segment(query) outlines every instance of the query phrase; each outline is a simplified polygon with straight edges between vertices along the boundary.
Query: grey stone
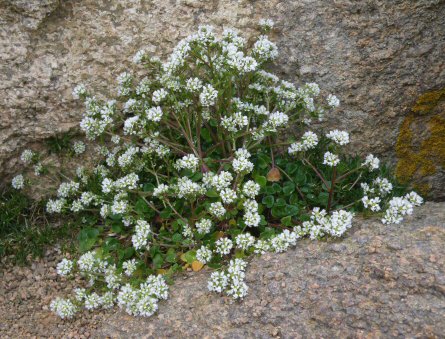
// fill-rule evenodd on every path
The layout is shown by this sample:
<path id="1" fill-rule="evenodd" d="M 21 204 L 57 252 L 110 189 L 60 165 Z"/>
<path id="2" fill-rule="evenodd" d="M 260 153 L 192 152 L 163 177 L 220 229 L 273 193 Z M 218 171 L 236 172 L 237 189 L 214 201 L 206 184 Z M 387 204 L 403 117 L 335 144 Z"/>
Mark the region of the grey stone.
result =
<path id="1" fill-rule="evenodd" d="M 327 1 L 238 0 L 202 1 L 156 0 L 146 1 L 87 0 L 66 1 L 50 0 L 0 0 L 0 86 L 2 97 L 0 104 L 0 167 L 2 174 L 8 174 L 21 169 L 16 158 L 25 147 L 39 148 L 44 138 L 76 128 L 81 117 L 82 107 L 71 98 L 71 89 L 81 81 L 105 96 L 110 93 L 118 73 L 131 67 L 131 58 L 138 49 L 145 47 L 163 58 L 180 39 L 205 23 L 219 27 L 232 26 L 252 36 L 259 18 L 270 17 L 278 23 L 273 37 L 282 52 L 275 69 L 280 75 L 293 81 L 299 75 L 302 81 L 317 81 L 325 91 L 337 94 L 342 102 L 341 108 L 327 119 L 327 125 L 351 130 L 353 143 L 350 150 L 364 154 L 370 152 L 381 155 L 392 162 L 396 162 L 394 147 L 399 134 L 399 126 L 421 93 L 445 86 L 444 50 L 445 4 L 443 0 L 414 1 L 408 0 L 385 1 L 381 0 L 355 1 L 349 0 Z M 440 169 L 426 181 L 434 189 L 433 197 L 442 198 L 445 176 Z"/>

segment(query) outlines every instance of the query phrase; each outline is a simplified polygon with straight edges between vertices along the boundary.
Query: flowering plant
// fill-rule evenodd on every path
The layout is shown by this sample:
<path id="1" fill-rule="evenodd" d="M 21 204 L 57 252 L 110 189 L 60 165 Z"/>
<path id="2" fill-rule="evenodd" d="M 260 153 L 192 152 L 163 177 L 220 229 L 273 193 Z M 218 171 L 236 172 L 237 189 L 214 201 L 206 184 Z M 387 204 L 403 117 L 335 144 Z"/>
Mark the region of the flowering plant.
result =
<path id="1" fill-rule="evenodd" d="M 85 278 L 85 286 L 76 289 L 74 299 L 55 299 L 50 307 L 62 317 L 71 317 L 81 305 L 89 310 L 101 307 L 108 308 L 116 304 L 132 315 L 151 316 L 157 309 L 159 300 L 168 298 L 167 282 L 173 273 L 188 267 L 198 271 L 205 265 L 214 269 L 208 284 L 209 290 L 239 299 L 247 295 L 248 287 L 244 281 L 247 255 L 285 251 L 300 238 L 340 237 L 352 226 L 353 212 L 364 209 L 378 213 L 387 207 L 383 215 L 383 222 L 397 223 L 423 200 L 413 192 L 403 197 L 392 198 L 392 184 L 379 175 L 379 160 L 371 154 L 364 160 L 348 158 L 341 147 L 349 143 L 349 133 L 337 130 L 321 133 L 308 130 L 314 120 L 322 119 L 324 114 L 339 105 L 339 100 L 332 94 L 322 99 L 318 84 L 310 83 L 298 87 L 265 70 L 266 65 L 278 56 L 278 47 L 263 34 L 251 45 L 234 30 L 227 29 L 219 36 L 210 26 L 201 26 L 197 32 L 179 42 L 167 61 L 163 62 L 141 50 L 134 56 L 134 62 L 146 68 L 145 76 L 140 80 L 128 72 L 119 74 L 116 100 L 99 100 L 82 85 L 75 87 L 73 95 L 85 102 L 85 114 L 80 124 L 88 140 L 103 144 L 97 147 L 97 163 L 94 168 L 78 168 L 74 179 L 61 183 L 57 192 L 58 197 L 47 202 L 48 213 L 87 212 L 97 216 L 97 225 L 83 230 L 79 237 L 82 255 L 76 260 L 63 259 L 56 268 L 62 277 L 77 273 Z M 44 168 L 32 151 L 25 151 L 22 161 L 35 164 L 39 174 Z M 22 189 L 27 181 L 20 175 L 13 179 L 13 187 Z M 76 155 L 83 153 L 86 147 L 83 142 L 77 142 L 73 149 Z M 265 34 L 272 28 L 271 20 L 262 20 L 262 29 Z"/>

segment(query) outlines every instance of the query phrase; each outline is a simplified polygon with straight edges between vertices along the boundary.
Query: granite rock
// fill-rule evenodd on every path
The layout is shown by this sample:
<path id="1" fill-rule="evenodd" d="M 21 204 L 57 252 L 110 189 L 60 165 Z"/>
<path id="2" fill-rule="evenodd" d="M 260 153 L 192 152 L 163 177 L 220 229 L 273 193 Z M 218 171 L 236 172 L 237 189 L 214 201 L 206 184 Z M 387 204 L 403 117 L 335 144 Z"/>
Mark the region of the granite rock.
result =
<path id="1" fill-rule="evenodd" d="M 337 94 L 342 102 L 341 108 L 326 119 L 328 125 L 351 130 L 353 143 L 350 150 L 363 154 L 370 152 L 381 155 L 393 163 L 397 161 L 395 147 L 404 118 L 411 113 L 417 98 L 427 91 L 445 88 L 445 39 L 442 28 L 445 24 L 445 0 L 396 0 L 392 1 L 376 0 L 358 1 L 348 0 L 324 1 L 242 0 L 152 0 L 148 1 L 86 0 L 61 1 L 57 0 L 0 0 L 0 54 L 2 61 L 0 68 L 0 89 L 2 93 L 0 104 L 0 166 L 2 174 L 10 174 L 20 168 L 16 158 L 25 147 L 41 148 L 44 138 L 76 128 L 81 117 L 83 107 L 72 99 L 71 90 L 77 83 L 82 82 L 104 95 L 110 94 L 116 77 L 121 71 L 131 68 L 131 58 L 137 50 L 144 48 L 161 57 L 165 56 L 181 38 L 195 30 L 199 24 L 211 24 L 217 27 L 235 27 L 248 36 L 256 33 L 257 21 L 263 17 L 270 17 L 277 23 L 273 38 L 278 44 L 281 52 L 275 71 L 288 80 L 317 81 L 325 91 Z M 419 174 L 431 177 L 428 182 L 434 185 L 444 185 L 443 164 L 438 162 L 434 173 Z M 432 197 L 443 198 L 443 193 L 435 190 Z M 428 122 L 434 112 L 422 117 Z"/>

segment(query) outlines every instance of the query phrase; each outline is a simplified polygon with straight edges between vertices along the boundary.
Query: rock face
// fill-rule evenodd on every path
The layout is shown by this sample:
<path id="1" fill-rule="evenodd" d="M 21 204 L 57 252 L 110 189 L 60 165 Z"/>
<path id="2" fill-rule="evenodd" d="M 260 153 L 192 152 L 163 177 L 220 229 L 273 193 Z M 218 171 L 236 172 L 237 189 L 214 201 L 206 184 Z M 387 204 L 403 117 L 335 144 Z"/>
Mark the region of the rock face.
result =
<path id="1" fill-rule="evenodd" d="M 158 56 L 165 56 L 178 41 L 204 23 L 220 27 L 228 26 L 236 28 L 248 35 L 254 34 L 258 18 L 271 17 L 276 22 L 277 28 L 273 37 L 280 47 L 281 55 L 276 71 L 290 80 L 300 77 L 302 81 L 316 81 L 327 91 L 336 93 L 343 103 L 335 116 L 328 117 L 328 123 L 351 131 L 354 142 L 353 149 L 359 153 L 372 152 L 389 158 L 395 156 L 395 147 L 403 119 L 411 113 L 417 98 L 427 91 L 445 89 L 445 40 L 442 29 L 445 25 L 445 0 L 396 0 L 391 2 L 380 0 L 359 1 L 347 0 L 328 1 L 238 0 L 153 0 L 149 1 L 85 0 L 66 1 L 52 0 L 0 0 L 0 53 L 2 61 L 0 74 L 2 97 L 0 104 L 0 166 L 2 173 L 10 173 L 17 168 L 16 158 L 25 147 L 38 146 L 43 139 L 77 126 L 81 116 L 82 107 L 71 98 L 71 89 L 81 81 L 106 96 L 112 88 L 118 73 L 131 67 L 131 58 L 138 49 L 146 48 Z M 413 176 L 428 177 L 428 186 L 445 185 L 444 163 L 436 156 L 433 160 L 434 171 L 423 173 L 421 163 L 415 168 Z M 425 125 L 438 113 L 431 111 L 421 117 Z M 433 192 L 435 197 L 443 197 L 444 192 Z M 398 155 L 405 162 L 404 155 Z"/>
<path id="2" fill-rule="evenodd" d="M 95 338 L 267 338 L 386 338 L 390 337 L 413 338 L 440 338 L 445 332 L 445 246 L 445 203 L 429 203 L 421 207 L 401 225 L 385 226 L 377 220 L 356 220 L 352 229 L 340 240 L 324 242 L 305 240 L 299 241 L 297 247 L 283 254 L 269 254 L 252 259 L 247 269 L 248 296 L 240 303 L 207 291 L 206 285 L 210 272 L 205 269 L 198 273 L 186 273 L 176 278 L 175 283 L 170 289 L 170 299 L 160 303 L 158 314 L 149 319 L 134 318 L 115 310 L 90 312 L 85 310 L 71 320 L 63 320 L 50 313 L 47 305 L 57 296 L 68 296 L 76 286 L 76 281 L 57 276 L 55 267 L 64 255 L 55 249 L 48 251 L 44 258 L 35 262 L 29 267 L 0 266 L 0 338 L 46 337 Z"/>
<path id="3" fill-rule="evenodd" d="M 97 333 L 97 337 L 128 338 L 192 337 L 201 338 L 315 338 L 400 337 L 441 337 L 445 331 L 445 264 L 443 260 L 445 235 L 445 219 L 444 204 L 427 203 L 401 225 L 386 226 L 375 220 L 357 221 L 354 227 L 343 240 L 323 242 L 304 240 L 298 243 L 297 248 L 282 254 L 268 254 L 252 260 L 247 270 L 247 282 L 250 288 L 248 296 L 241 303 L 208 292 L 206 286 L 209 272 L 186 275 L 186 279 L 178 280 L 171 289 L 171 299 L 160 305 L 159 314 L 149 319 L 134 318 L 121 313 L 114 314 L 103 323 Z"/>

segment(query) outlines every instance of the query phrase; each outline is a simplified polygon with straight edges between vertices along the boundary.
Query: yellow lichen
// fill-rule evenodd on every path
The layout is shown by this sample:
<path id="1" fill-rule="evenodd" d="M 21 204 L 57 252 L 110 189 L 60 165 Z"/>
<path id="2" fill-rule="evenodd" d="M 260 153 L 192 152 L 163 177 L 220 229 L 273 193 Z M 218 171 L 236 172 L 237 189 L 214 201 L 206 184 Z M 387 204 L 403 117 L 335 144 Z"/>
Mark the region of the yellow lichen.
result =
<path id="1" fill-rule="evenodd" d="M 443 99 L 445 99 L 445 88 L 443 89 L 442 89 L 425 93 L 419 97 L 412 109 L 413 112 L 421 115 L 425 115 L 432 112 L 437 106 L 439 102 Z"/>
<path id="2" fill-rule="evenodd" d="M 411 112 L 402 123 L 396 145 L 396 150 L 398 161 L 396 168 L 396 175 L 402 183 L 408 183 L 415 180 L 415 186 L 421 193 L 425 194 L 431 189 L 430 185 L 418 182 L 416 179 L 420 179 L 435 174 L 440 167 L 445 168 L 445 118 L 441 117 L 444 113 L 435 111 L 441 101 L 445 99 L 445 89 L 429 92 L 419 97 Z M 428 132 L 428 137 L 420 142 L 416 142 L 413 127 L 418 129 L 421 125 L 426 125 Z M 431 118 L 425 117 L 429 112 L 434 114 Z"/>

